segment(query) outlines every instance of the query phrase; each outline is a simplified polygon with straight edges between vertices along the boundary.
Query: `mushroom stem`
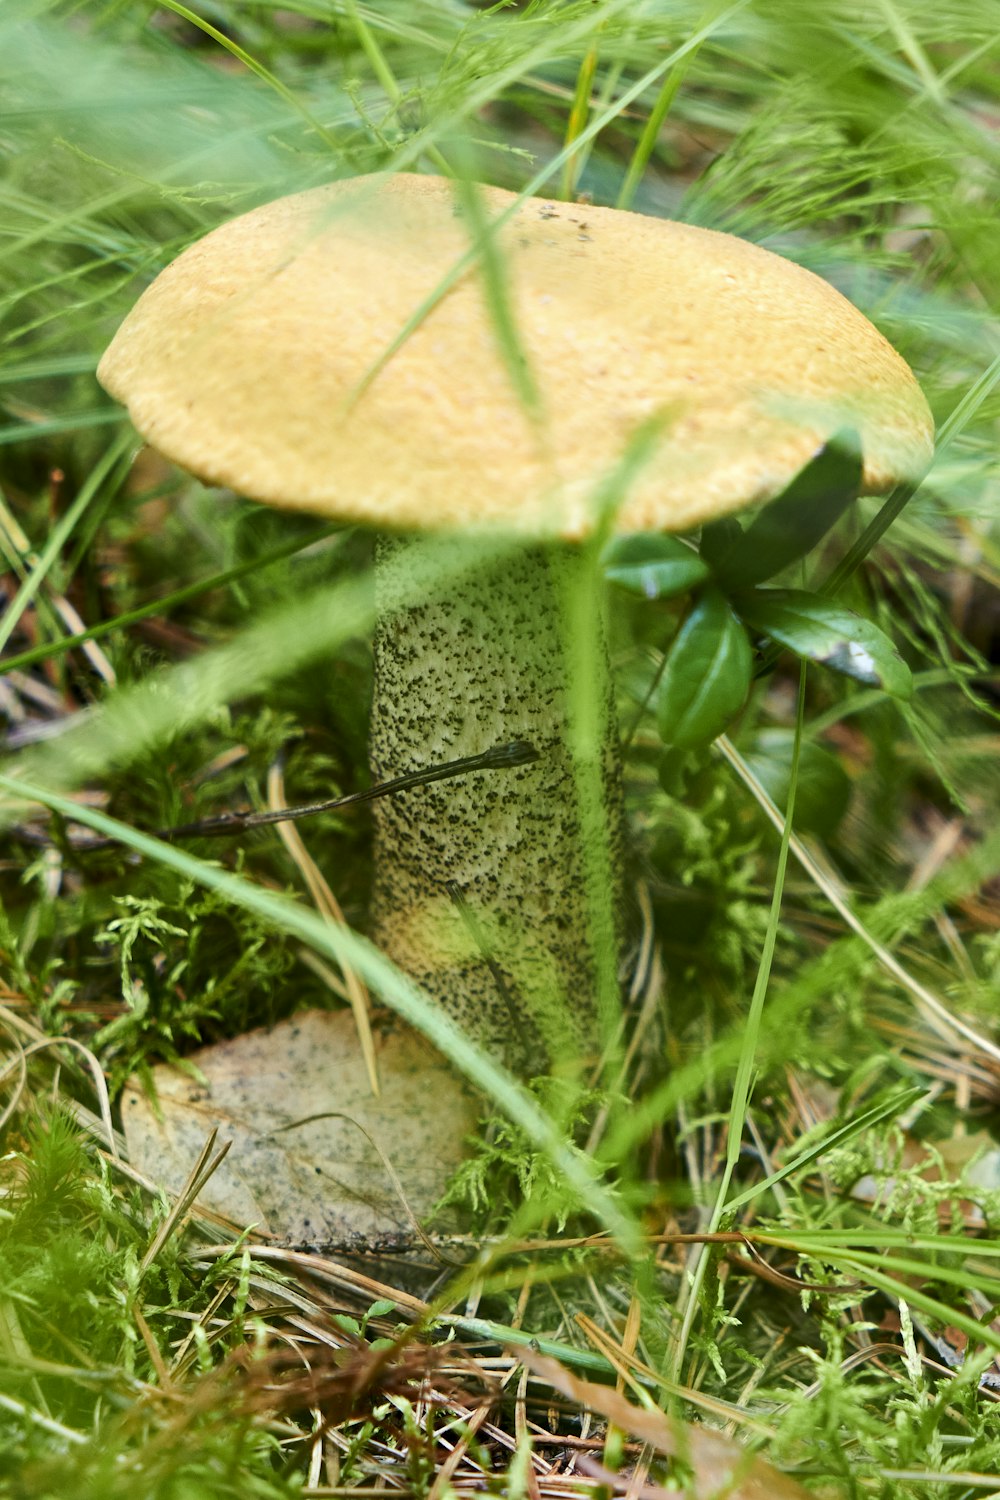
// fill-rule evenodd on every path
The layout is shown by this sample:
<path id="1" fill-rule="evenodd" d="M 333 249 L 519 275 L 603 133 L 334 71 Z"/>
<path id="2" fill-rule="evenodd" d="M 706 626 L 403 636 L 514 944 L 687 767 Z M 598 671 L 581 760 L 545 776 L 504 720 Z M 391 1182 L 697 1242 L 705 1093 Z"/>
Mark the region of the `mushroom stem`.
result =
<path id="1" fill-rule="evenodd" d="M 508 771 L 479 773 L 382 799 L 375 809 L 374 936 L 380 947 L 480 1043 L 521 1071 L 538 1072 L 571 1052 L 591 1052 L 598 1039 L 599 973 L 617 953 L 622 905 L 623 827 L 619 744 L 605 658 L 601 688 L 603 732 L 596 754 L 603 808 L 578 795 L 579 765 L 571 747 L 561 591 L 578 560 L 561 548 L 528 548 L 483 562 L 483 545 L 446 540 L 448 585 L 428 598 L 422 574 L 426 543 L 379 539 L 376 554 L 375 680 L 371 738 L 372 775 L 381 780 L 434 761 L 475 754 L 503 741 L 528 740 L 540 753 L 537 761 Z M 611 864 L 611 889 L 595 892 L 595 872 Z"/>

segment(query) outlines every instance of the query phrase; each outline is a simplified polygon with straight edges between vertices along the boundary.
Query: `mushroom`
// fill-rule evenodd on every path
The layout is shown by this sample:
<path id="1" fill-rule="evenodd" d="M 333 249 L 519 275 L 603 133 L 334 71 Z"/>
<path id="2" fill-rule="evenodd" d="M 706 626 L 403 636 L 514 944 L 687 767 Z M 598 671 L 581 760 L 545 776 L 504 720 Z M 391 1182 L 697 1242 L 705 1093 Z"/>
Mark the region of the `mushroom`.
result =
<path id="1" fill-rule="evenodd" d="M 153 445 L 197 476 L 262 501 L 377 528 L 375 669 L 370 768 L 378 779 L 518 740 L 538 749 L 534 763 L 442 781 L 376 804 L 373 927 L 378 944 L 486 1047 L 536 1071 L 571 1042 L 588 1049 L 598 1037 L 595 965 L 619 940 L 622 873 L 620 759 L 608 688 L 599 684 L 605 732 L 593 753 L 604 781 L 604 818 L 582 817 L 567 712 L 562 598 L 577 544 L 596 528 L 595 496 L 642 427 L 661 413 L 663 432 L 617 505 L 615 531 L 681 531 L 776 496 L 832 435 L 850 426 L 861 435 L 864 493 L 879 493 L 924 473 L 931 451 L 931 416 L 910 370 L 872 325 L 830 285 L 794 263 L 726 234 L 626 212 L 477 190 L 479 207 L 495 221 L 489 235 L 538 407 L 525 403 L 498 325 L 496 293 L 455 185 L 444 178 L 401 175 L 350 179 L 276 201 L 216 228 L 163 271 L 126 319 L 98 368 L 99 378 Z M 594 931 L 594 850 L 603 842 L 612 873 L 603 931 Z M 445 565 L 435 572 L 419 534 L 444 534 Z"/>

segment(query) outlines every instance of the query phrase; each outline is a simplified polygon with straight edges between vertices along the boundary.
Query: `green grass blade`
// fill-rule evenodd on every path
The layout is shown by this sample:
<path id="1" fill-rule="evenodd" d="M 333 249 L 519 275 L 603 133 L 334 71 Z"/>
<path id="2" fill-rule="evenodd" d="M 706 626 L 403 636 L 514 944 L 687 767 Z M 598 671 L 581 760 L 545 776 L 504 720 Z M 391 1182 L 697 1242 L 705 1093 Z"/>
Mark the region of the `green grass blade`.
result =
<path id="1" fill-rule="evenodd" d="M 637 1251 L 640 1241 L 638 1226 L 602 1181 L 596 1164 L 571 1145 L 533 1097 L 508 1071 L 476 1047 L 453 1021 L 366 939 L 346 928 L 332 924 L 290 898 L 259 887 L 244 879 L 71 800 L 15 777 L 0 774 L 0 788 L 15 800 L 36 802 L 190 878 L 248 910 L 338 964 L 347 964 L 408 1023 L 424 1034 L 453 1065 L 515 1121 L 538 1148 L 546 1153 L 583 1209 L 594 1216 L 628 1254 Z"/>
<path id="2" fill-rule="evenodd" d="M 127 628 L 147 618 L 170 614 L 176 607 L 209 592 L 225 587 L 309 548 L 334 534 L 339 528 L 332 523 L 305 537 L 292 540 L 261 555 L 192 583 L 139 607 L 76 633 L 29 649 L 0 660 L 0 676 L 14 670 L 21 670 L 44 660 L 60 656 L 88 642 Z"/>
<path id="3" fill-rule="evenodd" d="M 24 611 L 35 597 L 69 537 L 107 480 L 116 485 L 124 479 L 127 465 L 122 462 L 135 439 L 130 432 L 124 432 L 117 437 L 88 475 L 72 504 L 53 529 L 33 569 L 20 588 L 0 621 L 0 651 L 2 651 L 21 618 Z M 119 471 L 115 479 L 109 479 L 117 467 Z"/>

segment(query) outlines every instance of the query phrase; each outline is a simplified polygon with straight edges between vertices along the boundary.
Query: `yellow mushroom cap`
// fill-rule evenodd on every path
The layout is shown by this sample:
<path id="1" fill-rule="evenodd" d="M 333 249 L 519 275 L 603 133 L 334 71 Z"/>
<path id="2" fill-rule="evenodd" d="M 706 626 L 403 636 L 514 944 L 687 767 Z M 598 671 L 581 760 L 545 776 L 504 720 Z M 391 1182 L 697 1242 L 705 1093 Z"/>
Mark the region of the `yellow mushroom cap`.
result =
<path id="1" fill-rule="evenodd" d="M 865 493 L 879 493 L 925 472 L 933 449 L 931 413 L 907 365 L 860 312 L 824 280 L 781 257 L 726 234 L 617 210 L 529 198 L 512 210 L 493 236 L 520 352 L 540 401 L 534 413 L 523 402 L 498 330 L 495 300 L 452 182 L 436 177 L 399 175 L 353 179 L 281 199 L 226 223 L 189 248 L 155 280 L 126 319 L 99 366 L 98 377 L 151 443 L 190 472 L 259 500 L 392 529 L 482 527 L 577 538 L 591 529 L 598 493 L 646 422 L 663 419 L 654 451 L 630 481 L 615 518 L 618 531 L 680 530 L 776 495 L 834 432 L 851 425 L 862 437 Z M 512 208 L 515 194 L 482 187 L 480 205 L 492 221 Z M 443 295 L 434 297 L 465 257 L 468 263 Z M 429 301 L 425 314 L 400 343 L 399 335 Z"/>

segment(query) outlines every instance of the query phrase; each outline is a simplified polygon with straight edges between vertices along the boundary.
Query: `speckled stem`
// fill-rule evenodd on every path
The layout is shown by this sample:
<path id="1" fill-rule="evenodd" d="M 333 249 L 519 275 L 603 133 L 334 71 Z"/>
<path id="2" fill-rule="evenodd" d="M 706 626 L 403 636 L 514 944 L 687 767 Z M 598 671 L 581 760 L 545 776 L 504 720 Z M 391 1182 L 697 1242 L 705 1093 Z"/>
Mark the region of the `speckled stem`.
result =
<path id="1" fill-rule="evenodd" d="M 376 555 L 377 624 L 371 754 L 373 776 L 379 780 L 517 740 L 527 740 L 540 751 L 539 761 L 519 768 L 471 773 L 379 800 L 375 807 L 374 936 L 380 947 L 425 988 L 475 1039 L 522 1073 L 536 1073 L 574 1052 L 592 1053 L 597 1043 L 597 955 L 617 952 L 621 910 L 622 824 L 620 753 L 606 671 L 603 686 L 605 735 L 599 751 L 605 815 L 585 818 L 590 848 L 585 847 L 573 760 L 567 742 L 565 668 L 557 571 L 573 566 L 564 553 L 534 548 L 475 565 L 432 602 L 400 608 L 400 592 L 423 598 L 415 588 L 416 543 L 381 540 Z M 594 871 L 609 863 L 593 845 L 607 839 L 613 889 L 594 900 Z"/>

